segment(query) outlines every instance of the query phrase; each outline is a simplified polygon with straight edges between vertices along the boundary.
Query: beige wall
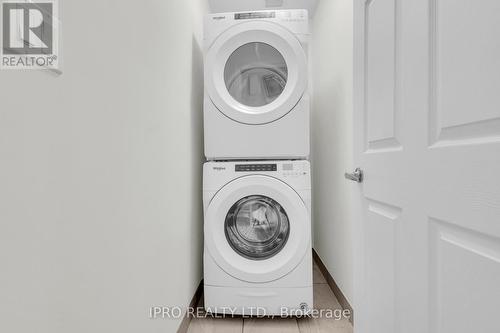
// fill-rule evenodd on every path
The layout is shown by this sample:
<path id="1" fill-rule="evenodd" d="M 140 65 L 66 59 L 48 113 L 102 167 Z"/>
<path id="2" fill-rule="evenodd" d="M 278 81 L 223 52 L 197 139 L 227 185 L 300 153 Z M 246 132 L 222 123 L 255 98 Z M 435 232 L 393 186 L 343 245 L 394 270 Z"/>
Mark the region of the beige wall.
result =
<path id="1" fill-rule="evenodd" d="M 353 44 L 352 40 L 353 20 L 352 0 L 324 0 L 319 2 L 313 22 L 312 75 L 313 79 L 312 148 L 314 247 L 352 306 L 353 284 L 352 224 L 350 201 L 352 184 L 343 178 L 344 171 L 352 169 L 352 70 Z"/>
<path id="2" fill-rule="evenodd" d="M 175 332 L 181 320 L 152 320 L 148 318 L 149 307 L 155 305 L 187 305 L 201 279 L 202 227 L 201 187 L 202 149 L 202 73 L 201 34 L 202 14 L 208 9 L 203 0 L 177 1 L 138 1 L 89 0 L 85 1 L 61 1 L 63 72 L 62 76 L 36 71 L 0 71 L 0 332 L 51 332 Z"/>

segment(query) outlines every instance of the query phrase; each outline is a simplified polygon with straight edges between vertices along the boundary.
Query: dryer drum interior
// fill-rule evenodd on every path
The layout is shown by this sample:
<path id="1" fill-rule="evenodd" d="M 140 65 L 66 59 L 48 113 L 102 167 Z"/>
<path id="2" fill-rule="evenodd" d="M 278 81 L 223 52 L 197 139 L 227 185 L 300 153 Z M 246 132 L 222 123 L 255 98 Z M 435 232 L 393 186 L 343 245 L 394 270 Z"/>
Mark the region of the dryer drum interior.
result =
<path id="1" fill-rule="evenodd" d="M 276 49 L 268 44 L 260 42 L 252 42 L 243 45 L 236 49 L 230 56 L 225 64 L 224 75 L 224 80 L 229 93 L 237 101 L 245 105 L 253 107 L 259 107 L 270 103 L 276 99 L 283 91 L 287 82 L 288 76 L 288 71 L 286 62 L 281 53 Z"/>

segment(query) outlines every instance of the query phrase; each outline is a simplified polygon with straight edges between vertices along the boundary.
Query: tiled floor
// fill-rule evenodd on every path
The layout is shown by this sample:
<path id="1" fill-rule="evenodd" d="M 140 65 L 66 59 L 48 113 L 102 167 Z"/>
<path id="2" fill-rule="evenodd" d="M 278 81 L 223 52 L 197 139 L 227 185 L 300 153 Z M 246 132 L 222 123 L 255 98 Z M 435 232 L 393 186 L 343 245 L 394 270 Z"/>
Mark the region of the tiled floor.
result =
<path id="1" fill-rule="evenodd" d="M 353 329 L 351 323 L 345 318 L 338 320 L 331 318 L 320 318 L 316 319 L 308 318 L 303 318 L 299 319 L 289 318 L 284 319 L 278 318 L 273 319 L 263 318 L 258 319 L 248 318 L 197 318 L 192 320 L 188 329 L 188 333 L 352 333 Z M 341 309 L 340 305 L 327 283 L 316 264 L 314 264 L 313 274 L 314 290 L 314 301 L 316 309 Z"/>

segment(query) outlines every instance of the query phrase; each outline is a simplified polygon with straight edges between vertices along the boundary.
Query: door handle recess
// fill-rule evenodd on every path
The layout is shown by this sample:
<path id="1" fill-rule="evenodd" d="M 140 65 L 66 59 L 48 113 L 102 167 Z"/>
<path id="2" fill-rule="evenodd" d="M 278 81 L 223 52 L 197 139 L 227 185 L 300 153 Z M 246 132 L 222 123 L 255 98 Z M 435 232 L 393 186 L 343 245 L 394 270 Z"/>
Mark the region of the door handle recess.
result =
<path id="1" fill-rule="evenodd" d="M 345 178 L 356 182 L 361 183 L 363 180 L 363 172 L 359 167 L 355 169 L 353 173 L 347 173 L 347 172 L 344 174 Z"/>

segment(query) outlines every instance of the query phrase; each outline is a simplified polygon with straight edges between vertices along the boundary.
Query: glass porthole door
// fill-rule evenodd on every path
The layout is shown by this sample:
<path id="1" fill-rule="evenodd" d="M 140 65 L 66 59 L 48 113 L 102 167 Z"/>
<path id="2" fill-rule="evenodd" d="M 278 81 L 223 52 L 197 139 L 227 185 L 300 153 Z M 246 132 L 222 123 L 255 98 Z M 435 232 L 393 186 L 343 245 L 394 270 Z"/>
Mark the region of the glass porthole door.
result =
<path id="1" fill-rule="evenodd" d="M 253 260 L 262 260 L 270 258 L 280 251 L 286 245 L 290 231 L 290 226 L 287 214 L 281 205 L 271 198 L 260 195 L 252 195 L 239 200 L 232 206 L 227 215 L 225 221 L 225 230 L 226 238 L 232 248 L 238 253 L 244 257 Z"/>
<path id="2" fill-rule="evenodd" d="M 307 87 L 307 72 L 306 55 L 299 40 L 288 30 L 274 23 L 262 21 L 253 21 L 236 25 L 222 33 L 208 49 L 205 59 L 205 85 L 210 98 L 219 111 L 228 117 L 239 122 L 249 124 L 265 124 L 281 118 L 293 109 L 304 93 Z"/>
<path id="3" fill-rule="evenodd" d="M 281 53 L 273 47 L 267 44 L 259 42 L 253 42 L 241 46 L 231 54 L 226 63 L 224 73 L 224 78 L 226 87 L 230 95 L 238 102 L 246 106 L 255 107 L 260 107 L 268 104 L 274 101 L 282 93 L 285 88 L 288 76 L 287 65 Z"/>
<path id="4" fill-rule="evenodd" d="M 208 207 L 205 216 L 205 243 L 208 253 L 221 268 L 233 277 L 250 282 L 263 282 L 275 280 L 287 274 L 297 266 L 304 256 L 310 245 L 310 223 L 308 210 L 300 197 L 294 190 L 284 183 L 274 178 L 260 175 L 242 177 L 234 180 L 226 185 L 215 194 Z"/>

